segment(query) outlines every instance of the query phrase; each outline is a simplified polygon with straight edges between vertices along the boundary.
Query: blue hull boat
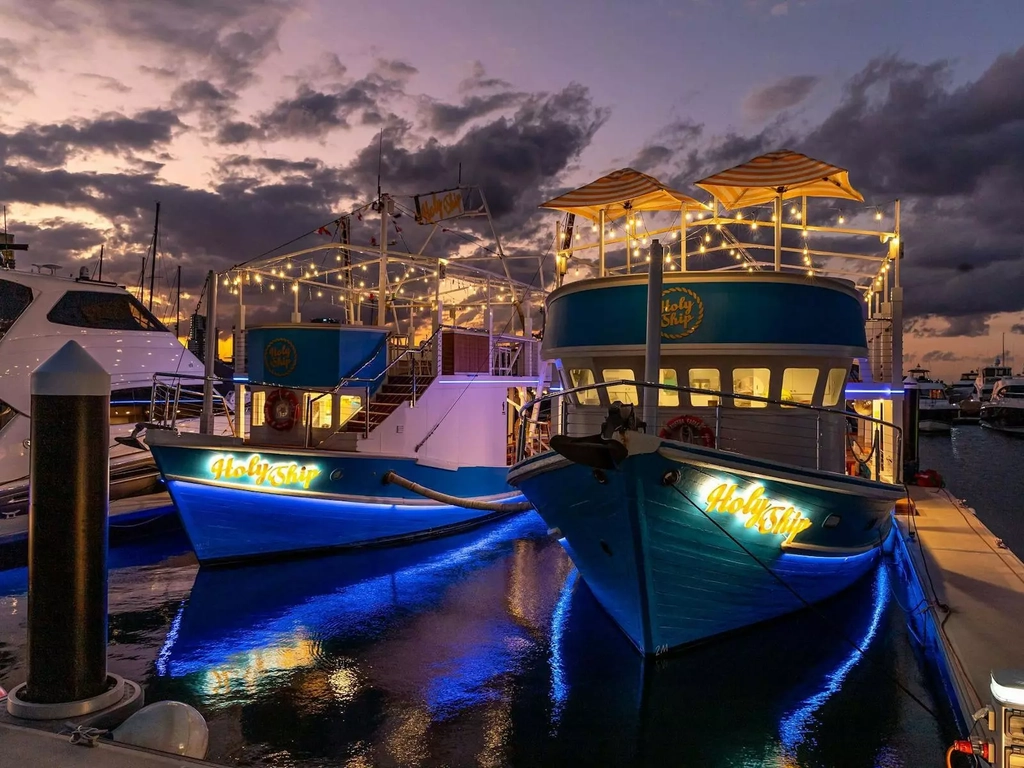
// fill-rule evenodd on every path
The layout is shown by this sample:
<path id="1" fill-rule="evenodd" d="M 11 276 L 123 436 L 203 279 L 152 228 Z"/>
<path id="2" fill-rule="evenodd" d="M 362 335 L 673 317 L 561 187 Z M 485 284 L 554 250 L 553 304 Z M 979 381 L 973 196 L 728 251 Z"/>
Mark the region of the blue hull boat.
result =
<path id="1" fill-rule="evenodd" d="M 876 562 L 879 546 L 891 530 L 891 508 L 903 490 L 895 486 L 881 489 L 871 481 L 792 467 L 784 474 L 764 462 L 673 441 L 659 441 L 655 451 L 630 456 L 613 472 L 576 463 L 556 453 L 535 457 L 518 465 L 509 477 L 535 504 L 549 526 L 557 527 L 572 558 L 594 595 L 642 654 L 655 654 L 781 616 L 837 594 L 861 578 Z"/>
<path id="2" fill-rule="evenodd" d="M 452 533 L 509 514 L 434 502 L 395 484 L 384 485 L 383 477 L 390 470 L 411 481 L 443 493 L 457 494 L 470 501 L 497 502 L 522 502 L 522 495 L 507 485 L 505 467 L 462 467 L 452 471 L 423 465 L 411 459 L 311 451 L 257 452 L 173 445 L 173 437 L 150 432 L 149 444 L 198 558 L 203 564 L 372 545 L 398 544 Z"/>
<path id="3" fill-rule="evenodd" d="M 696 183 L 714 196 L 707 205 L 632 169 L 623 169 L 541 205 L 567 214 L 559 254 L 565 264 L 597 247 L 593 276 L 560 284 L 546 299 L 542 358 L 557 365 L 563 390 L 526 403 L 520 410 L 520 447 L 509 477 L 561 539 L 594 595 L 642 654 L 657 654 L 773 619 L 838 594 L 870 570 L 891 527 L 890 511 L 902 495 L 902 380 L 901 371 L 898 208 L 893 230 L 876 232 L 808 223 L 810 212 L 831 216 L 827 205 L 808 207 L 807 196 L 861 200 L 844 169 L 783 149 Z M 767 202 L 773 204 L 774 245 L 757 241 L 758 218 Z M 613 262 L 606 251 L 609 221 L 624 229 L 622 261 Z M 547 451 L 539 450 L 526 439 L 530 431 L 550 434 Z M 590 219 L 597 242 L 586 243 L 575 217 Z M 860 238 L 854 251 L 843 252 L 839 234 Z M 787 221 L 782 199 L 793 199 Z M 866 234 L 885 246 L 864 245 Z M 828 243 L 813 241 L 827 231 Z"/>

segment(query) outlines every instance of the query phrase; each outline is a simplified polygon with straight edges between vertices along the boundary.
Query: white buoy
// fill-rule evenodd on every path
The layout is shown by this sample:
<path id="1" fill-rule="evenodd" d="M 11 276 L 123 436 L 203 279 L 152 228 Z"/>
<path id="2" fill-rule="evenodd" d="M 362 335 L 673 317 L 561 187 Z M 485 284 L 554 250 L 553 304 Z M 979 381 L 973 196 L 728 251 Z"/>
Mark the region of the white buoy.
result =
<path id="1" fill-rule="evenodd" d="M 205 758 L 208 747 L 208 727 L 203 717 L 195 708 L 180 702 L 162 701 L 147 706 L 130 717 L 110 734 L 116 742 L 199 759 Z"/>

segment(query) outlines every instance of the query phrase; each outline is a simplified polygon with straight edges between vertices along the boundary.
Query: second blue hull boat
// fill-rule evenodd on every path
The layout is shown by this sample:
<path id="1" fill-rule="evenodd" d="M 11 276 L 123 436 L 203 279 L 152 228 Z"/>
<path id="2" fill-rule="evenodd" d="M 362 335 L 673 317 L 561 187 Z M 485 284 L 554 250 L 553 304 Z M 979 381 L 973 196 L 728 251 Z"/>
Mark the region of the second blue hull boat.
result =
<path id="1" fill-rule="evenodd" d="M 905 491 L 901 483 L 901 400 L 888 397 L 894 388 L 902 393 L 898 339 L 900 292 L 878 299 L 898 282 L 899 230 L 878 233 L 883 253 L 852 253 L 855 263 L 877 262 L 877 273 L 852 271 L 835 243 L 818 252 L 810 245 L 807 202 L 789 212 L 800 223 L 783 223 L 782 196 L 821 195 L 861 200 L 842 169 L 784 150 L 700 182 L 717 200 L 707 206 L 628 168 L 543 204 L 565 213 L 563 264 L 597 245 L 596 276 L 562 284 L 547 297 L 542 357 L 556 365 L 564 387 L 521 408 L 522 445 L 509 477 L 559 536 L 598 601 L 643 654 L 657 654 L 781 616 L 840 593 L 871 569 L 892 526 L 890 512 Z M 757 227 L 757 206 L 774 202 L 774 264 L 757 259 L 758 244 L 740 228 Z M 625 218 L 624 261 L 611 265 L 605 251 L 608 221 Z M 543 425 L 550 436 L 548 452 L 532 455 L 525 436 Z M 596 221 L 598 243 L 577 242 L 576 215 Z M 698 229 L 700 270 L 692 270 L 686 241 L 691 227 Z M 678 225 L 658 226 L 643 217 L 670 210 L 681 217 Z M 682 241 L 674 250 L 654 238 L 644 260 L 634 259 L 656 232 Z M 719 215 L 718 204 L 730 210 L 753 205 L 752 217 Z M 839 257 L 834 272 L 811 256 Z M 813 232 L 845 233 L 839 228 L 814 225 Z M 855 367 L 864 381 L 849 381 Z"/>
<path id="2" fill-rule="evenodd" d="M 787 614 L 840 592 L 862 577 L 876 563 L 879 546 L 891 529 L 890 509 L 900 492 L 857 478 L 795 468 L 784 477 L 767 463 L 670 441 L 660 441 L 652 452 L 630 456 L 614 471 L 601 471 L 553 453 L 518 464 L 510 480 L 538 504 L 540 514 L 565 537 L 565 546 L 594 595 L 643 654 L 656 653 Z"/>

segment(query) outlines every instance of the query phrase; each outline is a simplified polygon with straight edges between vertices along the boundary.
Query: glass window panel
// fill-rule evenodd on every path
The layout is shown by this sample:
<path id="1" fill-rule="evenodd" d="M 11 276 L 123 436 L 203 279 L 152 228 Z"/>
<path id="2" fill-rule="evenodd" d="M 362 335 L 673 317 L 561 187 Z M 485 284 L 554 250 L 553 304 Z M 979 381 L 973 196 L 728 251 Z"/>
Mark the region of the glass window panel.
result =
<path id="1" fill-rule="evenodd" d="M 47 319 L 53 323 L 87 328 L 129 331 L 168 331 L 138 300 L 128 294 L 94 291 L 72 291 L 65 294 L 54 306 L 47 315 Z"/>
<path id="2" fill-rule="evenodd" d="M 819 372 L 817 368 L 787 368 L 784 372 L 782 387 L 782 400 L 812 405 L 814 392 Z"/>
<path id="3" fill-rule="evenodd" d="M 675 407 L 679 405 L 679 392 L 668 390 L 659 390 L 659 406 Z M 673 386 L 678 386 L 678 379 L 675 369 L 660 369 L 659 376 L 659 380 L 662 385 Z"/>
<path id="4" fill-rule="evenodd" d="M 33 300 L 32 291 L 26 286 L 6 280 L 0 280 L 0 338 L 2 338 Z"/>
<path id="5" fill-rule="evenodd" d="M 829 372 L 826 382 L 823 404 L 826 407 L 832 407 L 837 405 L 842 394 L 843 389 L 848 371 L 844 368 L 833 368 Z"/>
<path id="6" fill-rule="evenodd" d="M 690 388 L 717 392 L 721 390 L 720 374 L 718 369 L 705 369 L 696 368 L 688 370 L 688 379 Z M 703 395 L 691 393 L 690 397 L 692 406 L 702 407 L 719 405 L 719 397 L 715 395 Z"/>
<path id="7" fill-rule="evenodd" d="M 596 383 L 593 373 L 590 369 L 570 369 L 570 378 L 573 388 L 586 386 L 590 386 Z M 580 404 L 587 405 L 598 405 L 600 402 L 598 391 L 594 388 L 583 392 L 577 393 L 577 398 Z"/>
<path id="8" fill-rule="evenodd" d="M 619 401 L 623 403 L 634 404 L 638 403 L 635 385 L 629 384 L 620 384 L 606 388 L 609 402 L 613 403 Z M 634 379 L 634 372 L 630 369 L 603 369 L 602 373 L 604 382 L 610 382 L 618 380 L 630 380 Z"/>
<path id="9" fill-rule="evenodd" d="M 265 425 L 264 411 L 266 396 L 266 391 L 255 391 L 251 397 L 251 426 L 256 427 Z"/>
<path id="10" fill-rule="evenodd" d="M 766 368 L 735 368 L 733 372 L 733 392 L 737 395 L 750 395 L 758 397 L 768 397 L 769 388 L 770 370 Z M 766 403 L 738 397 L 734 401 L 736 407 L 762 408 L 766 407 Z"/>
<path id="11" fill-rule="evenodd" d="M 357 396 L 341 395 L 339 399 L 339 426 L 345 423 L 361 410 L 361 398 Z"/>
<path id="12" fill-rule="evenodd" d="M 318 398 L 313 394 L 311 401 L 312 408 L 311 423 L 312 428 L 321 429 L 329 429 L 332 425 L 332 410 L 333 398 L 330 394 Z"/>

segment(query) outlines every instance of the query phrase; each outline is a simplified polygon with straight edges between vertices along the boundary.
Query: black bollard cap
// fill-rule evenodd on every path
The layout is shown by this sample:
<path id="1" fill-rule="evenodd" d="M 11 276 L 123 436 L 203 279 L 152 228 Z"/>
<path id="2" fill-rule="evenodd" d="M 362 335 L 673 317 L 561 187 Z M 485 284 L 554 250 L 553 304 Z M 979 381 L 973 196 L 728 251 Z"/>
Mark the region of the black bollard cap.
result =
<path id="1" fill-rule="evenodd" d="M 47 396 L 108 396 L 110 392 L 111 375 L 74 340 L 68 342 L 38 367 L 31 377 L 31 394 Z"/>

